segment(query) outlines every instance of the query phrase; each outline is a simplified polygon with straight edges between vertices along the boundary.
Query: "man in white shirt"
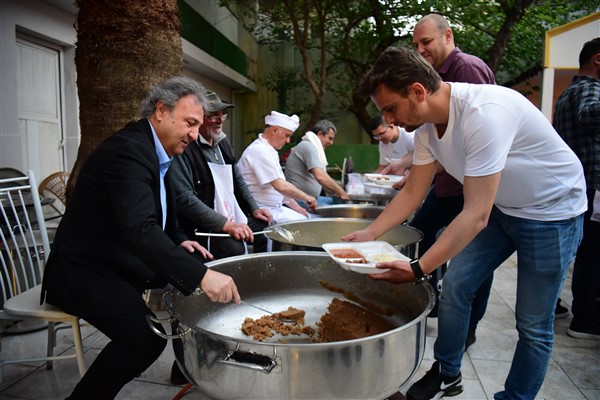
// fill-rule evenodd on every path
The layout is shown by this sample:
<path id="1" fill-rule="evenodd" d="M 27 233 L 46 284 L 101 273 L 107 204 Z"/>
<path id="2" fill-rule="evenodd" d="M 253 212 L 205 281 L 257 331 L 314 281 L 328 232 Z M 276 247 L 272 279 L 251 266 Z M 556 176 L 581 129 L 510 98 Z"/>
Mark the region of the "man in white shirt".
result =
<path id="1" fill-rule="evenodd" d="M 379 140 L 379 164 L 374 173 L 382 173 L 385 167 L 394 161 L 410 166 L 412 162 L 413 148 L 413 133 L 392 124 L 387 124 L 382 114 L 371 119 L 369 126 L 375 140 Z"/>
<path id="2" fill-rule="evenodd" d="M 313 212 L 317 206 L 316 198 L 305 193 L 286 181 L 283 171 L 280 164 L 278 150 L 291 140 L 290 138 L 299 125 L 299 119 L 297 115 L 289 116 L 273 110 L 265 119 L 265 128 L 262 134 L 246 148 L 237 164 L 239 170 L 254 198 L 260 207 L 268 209 L 271 213 L 275 222 L 280 223 L 309 218 L 307 212 L 294 199 L 299 199 L 306 203 Z"/>
<path id="3" fill-rule="evenodd" d="M 413 165 L 404 187 L 375 221 L 365 229 L 343 236 L 343 240 L 365 241 L 375 239 L 404 221 L 420 206 L 431 185 L 439 164 L 464 186 L 464 207 L 429 249 L 417 260 L 378 263 L 378 267 L 391 270 L 370 277 L 395 283 L 426 280 L 429 273 L 451 258 L 452 264 L 445 276 L 438 317 L 438 336 L 434 346 L 434 364 L 424 377 L 411 386 L 407 393 L 407 400 L 422 400 L 456 395 L 462 392 L 460 370 L 474 293 L 502 262 L 517 251 L 519 279 L 516 290 L 516 321 L 519 337 L 510 370 L 502 391 L 495 394 L 494 399 L 534 399 L 543 382 L 552 351 L 554 310 L 565 277 L 582 237 L 583 215 L 587 208 L 583 169 L 577 157 L 556 132 L 542 113 L 520 93 L 501 86 L 450 82 L 442 82 L 440 76 L 422 56 L 407 48 L 387 48 L 361 82 L 360 93 L 371 98 L 389 123 L 393 123 L 412 131 L 416 129 Z"/>

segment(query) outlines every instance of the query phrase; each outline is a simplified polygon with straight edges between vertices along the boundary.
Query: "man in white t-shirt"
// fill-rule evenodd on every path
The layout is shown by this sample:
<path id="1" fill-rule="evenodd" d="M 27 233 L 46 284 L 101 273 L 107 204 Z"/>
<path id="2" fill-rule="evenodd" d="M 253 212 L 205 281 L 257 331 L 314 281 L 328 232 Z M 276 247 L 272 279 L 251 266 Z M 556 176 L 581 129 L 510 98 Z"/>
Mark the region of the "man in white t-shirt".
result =
<path id="1" fill-rule="evenodd" d="M 280 223 L 308 218 L 308 213 L 294 199 L 300 199 L 307 204 L 310 210 L 315 211 L 317 204 L 316 199 L 297 188 L 286 180 L 279 161 L 279 155 L 277 151 L 290 141 L 290 138 L 299 125 L 299 119 L 297 115 L 289 116 L 273 110 L 265 119 L 265 128 L 262 134 L 246 148 L 237 164 L 239 170 L 255 200 L 260 207 L 268 209 L 272 215 L 275 222 Z"/>
<path id="2" fill-rule="evenodd" d="M 402 162 L 410 166 L 412 161 L 413 149 L 413 133 L 392 124 L 387 124 L 382 114 L 371 119 L 369 126 L 375 140 L 379 140 L 379 164 L 374 173 L 381 173 L 385 167 L 394 161 Z"/>
<path id="3" fill-rule="evenodd" d="M 370 277 L 396 283 L 426 280 L 429 273 L 451 258 L 452 266 L 445 275 L 438 320 L 438 336 L 434 346 L 434 364 L 424 377 L 411 386 L 406 395 L 408 400 L 429 399 L 455 395 L 462 392 L 460 369 L 474 293 L 499 265 L 517 251 L 519 279 L 516 290 L 516 320 L 519 337 L 510 370 L 502 391 L 495 394 L 494 399 L 534 399 L 543 382 L 552 350 L 555 305 L 565 277 L 582 237 L 583 215 L 587 208 L 583 170 L 578 158 L 560 137 L 546 118 L 531 102 L 517 92 L 501 86 L 463 83 L 445 83 L 429 63 L 418 53 L 406 48 L 387 48 L 361 82 L 360 93 L 371 98 L 388 121 L 415 132 L 413 167 L 404 187 L 375 221 L 365 229 L 343 236 L 343 240 L 363 241 L 375 239 L 406 220 L 425 198 L 439 164 L 464 186 L 464 207 L 429 249 L 417 260 L 378 263 L 378 267 L 392 269 Z"/>

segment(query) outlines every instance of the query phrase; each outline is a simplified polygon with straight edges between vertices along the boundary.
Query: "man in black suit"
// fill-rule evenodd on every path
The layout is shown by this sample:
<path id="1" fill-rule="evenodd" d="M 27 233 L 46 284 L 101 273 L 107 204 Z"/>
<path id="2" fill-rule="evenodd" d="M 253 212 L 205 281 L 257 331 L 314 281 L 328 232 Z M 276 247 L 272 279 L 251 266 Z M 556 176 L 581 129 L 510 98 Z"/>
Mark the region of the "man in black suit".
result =
<path id="1" fill-rule="evenodd" d="M 213 256 L 196 242 L 188 240 L 177 224 L 174 196 L 166 173 L 172 157 L 183 152 L 187 144 L 197 139 L 207 105 L 205 89 L 191 78 L 175 77 L 162 82 L 150 90 L 141 104 L 142 119 L 129 124 L 99 145 L 86 161 L 78 176 L 74 192 L 58 229 L 45 271 L 42 292 L 48 302 L 84 319 L 105 334 L 111 340 L 97 357 L 71 395 L 70 399 L 113 399 L 123 386 L 145 370 L 160 356 L 167 342 L 151 331 L 146 320 L 146 315 L 154 315 L 141 298 L 145 289 L 162 287 L 169 283 L 188 296 L 199 286 L 212 301 L 240 303 L 240 295 L 231 277 L 206 268 L 202 261 Z"/>

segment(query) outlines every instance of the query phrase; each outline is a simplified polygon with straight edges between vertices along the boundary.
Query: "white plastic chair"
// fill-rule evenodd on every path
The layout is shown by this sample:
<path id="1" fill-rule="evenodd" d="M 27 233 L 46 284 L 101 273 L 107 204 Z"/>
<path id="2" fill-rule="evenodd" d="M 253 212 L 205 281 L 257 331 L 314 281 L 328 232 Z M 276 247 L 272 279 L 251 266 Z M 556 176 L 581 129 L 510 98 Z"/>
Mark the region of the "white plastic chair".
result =
<path id="1" fill-rule="evenodd" d="M 45 303 L 40 305 L 41 282 L 44 267 L 50 251 L 48 236 L 43 215 L 41 203 L 33 172 L 29 170 L 26 176 L 0 179 L 0 214 L 0 282 L 3 308 L 0 312 L 0 320 L 39 320 L 48 322 L 47 357 L 2 361 L 0 368 L 0 382 L 2 382 L 2 369 L 6 364 L 46 361 L 47 369 L 52 369 L 52 361 L 68 358 L 76 358 L 81 377 L 86 371 L 79 318 L 66 313 L 55 307 Z M 54 348 L 56 344 L 55 324 L 61 322 L 70 324 L 73 334 L 75 353 L 66 355 L 54 356 Z"/>

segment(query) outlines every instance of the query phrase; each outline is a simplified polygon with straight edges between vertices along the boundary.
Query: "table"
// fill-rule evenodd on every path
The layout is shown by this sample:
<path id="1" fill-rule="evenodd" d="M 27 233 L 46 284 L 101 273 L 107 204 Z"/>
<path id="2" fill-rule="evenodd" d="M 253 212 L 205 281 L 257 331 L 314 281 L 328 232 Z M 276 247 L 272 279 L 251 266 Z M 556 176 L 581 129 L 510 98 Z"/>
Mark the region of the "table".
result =
<path id="1" fill-rule="evenodd" d="M 349 175 L 349 181 L 352 174 L 355 180 L 359 179 L 362 184 L 363 193 L 353 193 L 347 190 L 350 200 L 343 200 L 347 204 L 367 204 L 382 205 L 384 206 L 388 204 L 398 192 L 398 190 L 392 188 L 372 184 L 365 176 L 365 174 L 354 173 Z"/>

